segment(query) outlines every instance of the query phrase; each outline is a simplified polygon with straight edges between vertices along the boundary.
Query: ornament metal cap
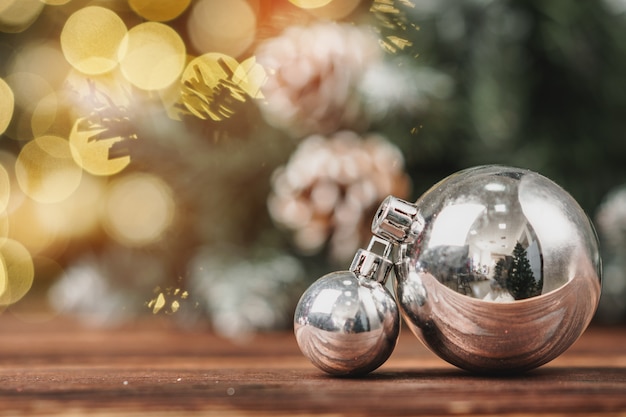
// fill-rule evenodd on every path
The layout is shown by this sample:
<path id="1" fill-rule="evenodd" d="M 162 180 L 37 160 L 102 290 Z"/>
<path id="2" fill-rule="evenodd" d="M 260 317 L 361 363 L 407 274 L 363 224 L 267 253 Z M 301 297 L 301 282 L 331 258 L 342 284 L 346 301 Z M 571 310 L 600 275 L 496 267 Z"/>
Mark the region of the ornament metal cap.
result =
<path id="1" fill-rule="evenodd" d="M 388 241 L 396 243 L 412 243 L 424 226 L 424 222 L 419 213 L 416 205 L 392 196 L 388 196 L 381 204 L 372 222 L 372 233 Z"/>
<path id="2" fill-rule="evenodd" d="M 393 245 L 389 242 L 378 237 L 374 236 L 371 240 L 367 249 L 359 249 L 355 255 L 349 270 L 353 272 L 359 277 L 373 280 L 384 285 L 393 267 L 393 263 L 390 259 L 391 252 Z M 381 252 L 376 254 L 375 250 Z"/>

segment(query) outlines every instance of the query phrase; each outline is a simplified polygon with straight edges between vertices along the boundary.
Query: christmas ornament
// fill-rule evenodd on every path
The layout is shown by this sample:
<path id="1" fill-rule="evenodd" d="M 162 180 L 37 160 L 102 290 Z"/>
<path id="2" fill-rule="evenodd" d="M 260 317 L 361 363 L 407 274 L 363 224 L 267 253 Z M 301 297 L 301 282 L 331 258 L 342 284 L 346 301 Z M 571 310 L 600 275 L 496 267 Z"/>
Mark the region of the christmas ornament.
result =
<path id="1" fill-rule="evenodd" d="M 373 237 L 367 250 L 360 249 L 355 256 L 349 271 L 341 271 L 328 274 L 317 281 L 303 294 L 296 309 L 294 325 L 297 343 L 302 351 L 317 367 L 329 373 L 339 375 L 355 375 L 367 373 L 377 368 L 389 358 L 395 346 L 399 332 L 400 319 L 397 306 L 392 296 L 384 286 L 387 277 L 393 266 L 388 255 L 393 245 L 378 238 Z M 382 249 L 381 253 L 375 253 L 376 247 Z"/>
<path id="2" fill-rule="evenodd" d="M 373 221 L 372 232 L 393 247 L 392 251 L 386 250 L 377 265 L 395 264 L 396 281 L 394 289 L 401 312 L 411 331 L 435 353 L 458 367 L 477 372 L 511 372 L 528 370 L 549 362 L 567 349 L 585 330 L 597 308 L 601 287 L 601 263 L 598 252 L 598 241 L 590 220 L 572 197 L 552 181 L 534 172 L 504 166 L 480 166 L 456 173 L 435 185 L 414 204 L 390 196 L 381 205 Z M 318 333 L 326 329 L 311 307 L 311 291 L 315 296 L 313 305 L 321 305 L 330 323 L 341 325 L 346 305 L 338 295 L 335 281 L 322 278 L 305 293 L 296 312 L 295 322 L 296 336 L 305 354 L 318 366 L 334 354 L 350 360 L 348 364 L 357 368 L 361 348 L 355 336 L 363 328 L 334 330 L 331 345 L 325 337 L 303 343 L 302 325 L 319 328 Z M 384 317 L 391 308 L 383 302 L 367 310 L 367 316 Z M 364 317 L 356 313 L 355 319 L 360 322 Z M 385 267 L 377 275 L 389 273 Z"/>

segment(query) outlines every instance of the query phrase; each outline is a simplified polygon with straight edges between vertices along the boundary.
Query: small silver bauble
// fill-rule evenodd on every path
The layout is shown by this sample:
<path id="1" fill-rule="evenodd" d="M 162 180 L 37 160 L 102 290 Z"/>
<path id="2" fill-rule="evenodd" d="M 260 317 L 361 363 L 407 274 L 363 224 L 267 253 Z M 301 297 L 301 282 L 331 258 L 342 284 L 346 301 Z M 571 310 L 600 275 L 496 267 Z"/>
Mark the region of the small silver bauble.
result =
<path id="1" fill-rule="evenodd" d="M 338 375 L 356 375 L 365 374 L 374 370 L 387 360 L 396 345 L 400 324 L 399 312 L 394 299 L 384 286 L 384 282 L 392 266 L 386 255 L 381 256 L 371 251 L 376 243 L 381 243 L 386 250 L 390 249 L 391 245 L 374 237 L 369 249 L 358 252 L 349 271 L 341 271 L 328 274 L 316 281 L 303 295 L 297 305 L 294 322 L 295 333 L 297 342 L 304 355 L 317 367 L 331 374 Z"/>
<path id="2" fill-rule="evenodd" d="M 394 246 L 393 256 L 396 274 L 395 291 L 400 310 L 411 331 L 435 353 L 456 366 L 475 372 L 520 372 L 540 366 L 557 357 L 574 343 L 590 323 L 598 304 L 601 288 L 601 265 L 596 234 L 588 217 L 569 194 L 549 179 L 528 170 L 498 166 L 481 166 L 456 173 L 435 185 L 414 204 L 389 196 L 381 205 L 373 222 L 372 233 Z"/>

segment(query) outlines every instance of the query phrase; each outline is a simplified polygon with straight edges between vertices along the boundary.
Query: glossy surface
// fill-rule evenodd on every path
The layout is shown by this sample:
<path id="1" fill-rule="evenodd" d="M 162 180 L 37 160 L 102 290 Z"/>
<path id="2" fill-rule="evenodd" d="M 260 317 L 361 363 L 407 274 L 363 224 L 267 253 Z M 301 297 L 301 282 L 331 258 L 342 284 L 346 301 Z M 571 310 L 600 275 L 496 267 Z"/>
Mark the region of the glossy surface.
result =
<path id="1" fill-rule="evenodd" d="M 297 306 L 294 321 L 294 329 L 297 342 L 302 352 L 315 366 L 328 373 L 338 375 L 357 375 L 367 373 L 379 367 L 391 354 L 397 342 L 400 321 L 398 308 L 392 296 L 384 286 L 373 280 L 359 277 L 351 271 L 341 271 L 329 274 L 316 281 L 302 296 Z"/>
<path id="2" fill-rule="evenodd" d="M 482 372 L 521 371 L 539 366 L 553 359 L 564 351 L 582 334 L 594 314 L 600 295 L 601 268 L 596 235 L 588 218 L 573 198 L 551 180 L 530 171 L 498 166 L 484 166 L 459 172 L 436 184 L 417 201 L 409 242 L 402 245 L 398 254 L 396 292 L 403 316 L 416 336 L 442 358 L 462 368 Z M 378 216 L 385 216 L 391 201 L 385 201 Z M 380 219 L 375 219 L 373 229 L 381 223 Z"/>

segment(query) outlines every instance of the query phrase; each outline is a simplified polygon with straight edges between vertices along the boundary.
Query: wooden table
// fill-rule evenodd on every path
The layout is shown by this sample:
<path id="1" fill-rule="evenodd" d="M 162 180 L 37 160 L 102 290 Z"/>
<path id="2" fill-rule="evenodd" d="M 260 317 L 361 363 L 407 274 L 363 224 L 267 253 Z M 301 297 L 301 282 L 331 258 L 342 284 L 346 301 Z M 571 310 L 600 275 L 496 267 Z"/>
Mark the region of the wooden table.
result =
<path id="1" fill-rule="evenodd" d="M 27 324 L 5 315 L 0 318 L 0 416 L 33 415 L 62 416 L 141 416 L 146 414 L 167 416 L 312 415 L 332 416 L 347 415 L 503 415 L 626 415 L 626 329 L 591 327 L 577 343 L 558 359 L 535 371 L 513 377 L 489 377 L 472 375 L 448 365 L 428 351 L 404 328 L 396 350 L 389 361 L 373 374 L 359 379 L 332 378 L 318 371 L 300 353 L 290 332 L 259 336 L 245 342 L 233 343 L 214 336 L 206 329 L 185 330 L 158 318 L 111 329 L 87 328 L 65 318 L 42 324 Z"/>

